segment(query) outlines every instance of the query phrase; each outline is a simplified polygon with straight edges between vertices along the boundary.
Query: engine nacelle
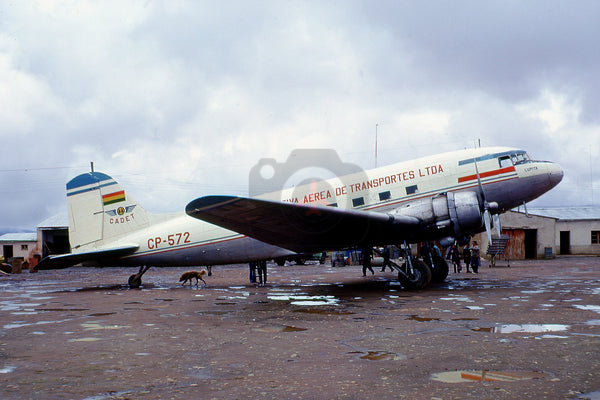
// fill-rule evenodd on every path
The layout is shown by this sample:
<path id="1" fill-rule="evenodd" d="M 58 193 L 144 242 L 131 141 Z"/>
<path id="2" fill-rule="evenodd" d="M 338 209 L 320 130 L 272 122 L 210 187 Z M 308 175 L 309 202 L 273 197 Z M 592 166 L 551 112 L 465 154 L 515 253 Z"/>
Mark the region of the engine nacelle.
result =
<path id="1" fill-rule="evenodd" d="M 471 191 L 453 192 L 444 193 L 434 197 L 421 199 L 410 202 L 392 212 L 393 216 L 408 216 L 420 219 L 422 228 L 420 232 L 429 236 L 441 237 L 450 236 L 457 238 L 463 237 L 480 231 L 483 226 L 482 213 L 479 198 L 476 192 Z"/>

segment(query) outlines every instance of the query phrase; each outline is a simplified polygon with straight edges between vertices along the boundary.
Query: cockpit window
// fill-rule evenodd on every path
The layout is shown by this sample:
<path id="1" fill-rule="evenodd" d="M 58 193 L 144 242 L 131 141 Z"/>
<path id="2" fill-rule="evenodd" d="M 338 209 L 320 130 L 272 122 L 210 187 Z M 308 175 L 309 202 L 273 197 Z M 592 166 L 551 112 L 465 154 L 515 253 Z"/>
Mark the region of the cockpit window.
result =
<path id="1" fill-rule="evenodd" d="M 518 153 L 505 154 L 498 157 L 498 160 L 500 168 L 510 167 L 510 166 L 524 163 L 532 161 L 527 153 L 523 152 L 516 152 Z"/>
<path id="2" fill-rule="evenodd" d="M 524 153 L 515 153 L 511 154 L 511 158 L 514 165 L 516 165 L 524 163 L 531 161 L 531 160 L 527 153 L 523 152 Z"/>

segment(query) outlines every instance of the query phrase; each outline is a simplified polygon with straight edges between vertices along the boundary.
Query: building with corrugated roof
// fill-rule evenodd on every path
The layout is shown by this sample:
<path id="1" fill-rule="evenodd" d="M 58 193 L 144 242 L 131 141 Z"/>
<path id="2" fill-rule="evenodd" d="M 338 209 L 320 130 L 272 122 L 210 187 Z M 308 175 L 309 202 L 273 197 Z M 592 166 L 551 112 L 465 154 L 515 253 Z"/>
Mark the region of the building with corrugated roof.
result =
<path id="1" fill-rule="evenodd" d="M 37 233 L 33 232 L 34 233 L 7 233 L 0 236 L 0 255 L 4 260 L 4 262 L 8 262 L 13 258 L 20 258 L 27 260 L 32 257 L 37 247 Z"/>
<path id="2" fill-rule="evenodd" d="M 43 258 L 49 255 L 69 253 L 70 249 L 68 230 L 68 218 L 66 213 L 53 216 L 43 221 L 37 226 L 39 247 L 41 257 Z"/>
<path id="3" fill-rule="evenodd" d="M 506 212 L 500 216 L 502 228 L 502 234 L 509 237 L 507 256 L 511 259 L 525 259 L 550 258 L 559 255 L 591 255 L 600 256 L 600 207 L 548 207 L 546 208 L 528 208 L 528 212 L 519 210 Z M 487 250 L 486 233 L 479 235 L 482 245 L 482 254 Z"/>

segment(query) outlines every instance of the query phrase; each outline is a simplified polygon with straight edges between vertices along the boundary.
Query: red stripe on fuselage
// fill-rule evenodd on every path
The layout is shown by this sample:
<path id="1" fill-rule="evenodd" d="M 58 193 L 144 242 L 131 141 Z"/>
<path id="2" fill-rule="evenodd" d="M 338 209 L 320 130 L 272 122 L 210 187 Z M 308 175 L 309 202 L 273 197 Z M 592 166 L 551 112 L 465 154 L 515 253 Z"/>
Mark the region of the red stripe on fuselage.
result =
<path id="1" fill-rule="evenodd" d="M 479 174 L 480 178 L 484 178 L 497 175 L 516 171 L 514 166 L 509 166 L 511 167 L 507 167 L 495 170 L 483 172 Z M 458 178 L 458 183 L 461 183 L 477 179 L 477 174 L 472 174 L 474 175 L 470 175 Z"/>

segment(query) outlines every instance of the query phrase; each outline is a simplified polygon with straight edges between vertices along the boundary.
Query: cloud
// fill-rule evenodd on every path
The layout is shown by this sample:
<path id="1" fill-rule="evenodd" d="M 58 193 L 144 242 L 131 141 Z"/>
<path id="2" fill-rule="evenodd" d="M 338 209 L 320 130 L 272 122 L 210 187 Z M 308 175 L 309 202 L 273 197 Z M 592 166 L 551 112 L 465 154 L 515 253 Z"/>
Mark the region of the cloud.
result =
<path id="1" fill-rule="evenodd" d="M 271 157 L 283 162 L 294 148 L 335 148 L 344 160 L 367 168 L 374 166 L 375 128 L 377 124 L 379 165 L 475 145 L 506 145 L 524 148 L 537 157 L 560 161 L 566 169 L 565 182 L 538 202 L 565 205 L 591 203 L 592 187 L 598 188 L 598 178 L 590 174 L 592 161 L 598 156 L 598 54 L 593 51 L 599 31 L 595 19 L 600 5 L 586 1 L 571 5 L 556 1 L 510 2 L 416 2 L 392 1 L 365 2 L 273 1 L 255 2 L 149 1 L 54 1 L 0 5 L 0 135 L 4 152 L 0 160 L 0 185 L 6 189 L 0 195 L 6 210 L 0 214 L 0 226 L 31 227 L 64 206 L 64 183 L 74 176 L 89 169 L 89 163 L 120 180 L 152 212 L 181 210 L 189 200 L 208 193 L 246 194 L 250 168 L 262 158 Z"/>

